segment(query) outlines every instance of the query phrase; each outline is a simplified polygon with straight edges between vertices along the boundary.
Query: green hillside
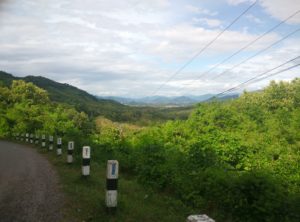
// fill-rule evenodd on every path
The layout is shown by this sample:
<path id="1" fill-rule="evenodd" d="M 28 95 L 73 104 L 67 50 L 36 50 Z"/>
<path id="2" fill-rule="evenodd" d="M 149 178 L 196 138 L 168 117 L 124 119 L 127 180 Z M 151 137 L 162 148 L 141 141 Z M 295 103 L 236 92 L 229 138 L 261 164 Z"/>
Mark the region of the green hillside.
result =
<path id="1" fill-rule="evenodd" d="M 46 91 L 30 83 L 15 80 L 10 87 L 0 87 L 0 138 L 6 138 L 14 134 L 27 132 L 41 134 L 62 135 L 64 144 L 71 140 L 75 141 L 76 147 L 74 155 L 76 162 L 73 166 L 65 165 L 65 159 L 54 157 L 52 152 L 48 152 L 53 162 L 58 169 L 65 192 L 69 199 L 69 213 L 82 221 L 156 221 L 182 221 L 191 213 L 206 213 L 217 221 L 236 222 L 242 221 L 249 222 L 264 221 L 299 222 L 300 216 L 300 78 L 289 82 L 273 82 L 262 91 L 251 93 L 246 92 L 237 99 L 222 101 L 214 101 L 200 104 L 187 120 L 169 121 L 159 125 L 144 127 L 112 122 L 103 117 L 91 118 L 66 104 L 51 102 Z M 116 215 L 106 214 L 104 203 L 105 162 L 110 159 L 117 159 L 120 164 L 120 204 Z M 87 144 L 92 147 L 92 174 L 89 180 L 80 179 L 81 147 Z"/>
<path id="2" fill-rule="evenodd" d="M 144 125 L 147 125 L 153 122 L 161 122 L 166 120 L 179 119 L 186 119 L 192 110 L 192 107 L 166 108 L 142 107 L 130 107 L 114 101 L 113 100 L 101 99 L 95 97 L 82 90 L 70 85 L 59 83 L 44 77 L 38 76 L 27 76 L 23 78 L 14 76 L 8 73 L 0 71 L 0 81 L 6 86 L 10 86 L 13 80 L 23 80 L 26 82 L 31 82 L 37 86 L 47 91 L 52 102 L 64 103 L 70 105 L 79 111 L 83 111 L 92 117 L 99 116 L 103 116 L 114 121 L 125 122 L 132 122 Z"/>

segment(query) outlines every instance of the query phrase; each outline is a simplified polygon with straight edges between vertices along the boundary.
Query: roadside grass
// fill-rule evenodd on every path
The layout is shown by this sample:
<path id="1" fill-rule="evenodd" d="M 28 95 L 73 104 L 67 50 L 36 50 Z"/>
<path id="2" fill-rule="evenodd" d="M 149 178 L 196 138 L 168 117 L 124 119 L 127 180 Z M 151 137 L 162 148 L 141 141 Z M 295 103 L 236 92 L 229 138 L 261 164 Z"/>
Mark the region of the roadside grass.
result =
<path id="1" fill-rule="evenodd" d="M 127 176 L 119 172 L 118 191 L 118 206 L 116 212 L 108 211 L 105 205 L 106 166 L 106 162 L 91 159 L 91 175 L 87 177 L 81 176 L 81 160 L 79 156 L 75 156 L 75 161 L 71 164 L 66 164 L 66 149 L 61 157 L 56 157 L 55 149 L 51 152 L 41 148 L 37 148 L 39 152 L 45 154 L 56 169 L 60 178 L 62 189 L 66 197 L 66 206 L 64 212 L 66 216 L 66 221 L 102 222 L 112 222 L 116 221 L 125 222 L 180 222 L 185 221 L 187 216 L 194 212 L 179 201 L 164 193 L 158 193 L 145 188 L 139 184 L 133 176 L 129 175 Z"/>

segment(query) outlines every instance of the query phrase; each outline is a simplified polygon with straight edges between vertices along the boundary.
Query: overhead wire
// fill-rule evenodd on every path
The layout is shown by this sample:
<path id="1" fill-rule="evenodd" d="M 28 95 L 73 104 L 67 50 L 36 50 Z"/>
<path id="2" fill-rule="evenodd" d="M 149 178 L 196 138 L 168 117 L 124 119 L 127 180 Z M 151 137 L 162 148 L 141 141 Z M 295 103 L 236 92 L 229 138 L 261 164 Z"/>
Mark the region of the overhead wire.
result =
<path id="1" fill-rule="evenodd" d="M 281 42 L 286 39 L 298 32 L 300 31 L 300 28 L 297 29 L 285 36 L 279 40 L 275 42 L 269 46 L 263 49 L 251 56 L 239 63 L 230 68 L 214 77 L 211 79 L 213 80 L 230 71 L 243 64 L 257 56 L 263 52 L 264 52 Z"/>
<path id="2" fill-rule="evenodd" d="M 176 76 L 189 65 L 201 54 L 211 45 L 226 31 L 234 24 L 245 14 L 253 7 L 255 6 L 258 1 L 259 0 L 257 0 L 249 6 L 237 17 L 227 26 L 213 39 L 207 44 L 198 52 L 191 58 L 182 66 L 173 74 L 164 82 L 155 90 L 153 91 L 152 95 L 155 95 L 159 90 Z"/>
<path id="3" fill-rule="evenodd" d="M 235 90 L 250 83 L 250 82 L 255 81 L 257 82 L 270 77 L 271 76 L 273 76 L 289 70 L 294 68 L 300 66 L 300 64 L 297 64 L 283 70 L 277 71 L 279 72 L 272 73 L 268 75 L 266 75 L 266 74 L 275 70 L 285 65 L 298 59 L 300 59 L 300 56 L 298 56 L 285 62 L 275 67 L 264 72 L 249 79 L 239 84 L 238 85 L 224 91 L 216 95 L 215 95 L 208 99 L 209 100 L 213 98 L 215 98 L 219 97 L 224 94 Z M 265 75 L 267 76 L 264 76 Z"/>
<path id="4" fill-rule="evenodd" d="M 300 12 L 300 10 L 298 10 L 279 23 L 274 26 L 255 39 L 244 46 L 229 56 L 227 57 L 219 63 L 215 65 L 211 68 L 206 71 L 196 78 L 192 80 L 190 80 L 190 83 L 186 84 L 185 83 L 183 87 L 179 87 L 180 91 L 188 86 L 193 84 L 195 80 L 196 81 L 202 78 L 202 77 L 226 62 L 244 50 L 249 47 L 262 38 L 280 26 L 293 17 Z M 282 41 L 294 34 L 300 30 L 300 28 L 299 28 L 294 31 L 269 46 L 250 57 L 231 68 L 212 78 L 212 80 L 213 80 L 233 69 L 251 59 L 255 57 L 259 54 L 267 50 Z"/>
<path id="5" fill-rule="evenodd" d="M 210 79 L 213 80 L 214 80 L 223 75 L 245 63 L 252 59 L 256 57 L 260 54 L 264 52 L 278 44 L 286 39 L 290 37 L 296 33 L 300 31 L 300 28 L 299 28 L 295 30 L 283 37 L 277 41 L 273 43 L 265 48 L 259 51 L 253 55 L 236 64 L 230 68 L 229 68 L 212 78 Z M 198 79 L 193 80 L 196 81 L 200 79 Z M 182 87 L 181 89 L 183 89 Z"/>
<path id="6" fill-rule="evenodd" d="M 280 71 L 281 72 L 272 73 L 268 75 L 262 77 L 251 82 L 250 84 L 256 83 L 268 78 L 272 76 L 274 76 L 286 71 L 290 70 L 299 66 L 300 66 L 300 62 L 299 64 L 294 65 L 285 69 Z M 247 83 L 246 85 L 248 85 Z"/>

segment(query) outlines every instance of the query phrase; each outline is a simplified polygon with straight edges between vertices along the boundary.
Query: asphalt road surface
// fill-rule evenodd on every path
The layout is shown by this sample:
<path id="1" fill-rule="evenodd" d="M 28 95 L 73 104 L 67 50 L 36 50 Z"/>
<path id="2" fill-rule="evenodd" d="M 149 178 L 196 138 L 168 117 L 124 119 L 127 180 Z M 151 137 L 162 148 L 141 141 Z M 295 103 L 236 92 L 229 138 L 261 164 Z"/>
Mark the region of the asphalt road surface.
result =
<path id="1" fill-rule="evenodd" d="M 63 196 L 59 190 L 58 178 L 50 163 L 40 154 L 34 149 L 26 146 L 4 141 L 0 141 L 0 222 L 58 222 L 62 221 L 62 214 L 61 210 L 63 206 Z"/>

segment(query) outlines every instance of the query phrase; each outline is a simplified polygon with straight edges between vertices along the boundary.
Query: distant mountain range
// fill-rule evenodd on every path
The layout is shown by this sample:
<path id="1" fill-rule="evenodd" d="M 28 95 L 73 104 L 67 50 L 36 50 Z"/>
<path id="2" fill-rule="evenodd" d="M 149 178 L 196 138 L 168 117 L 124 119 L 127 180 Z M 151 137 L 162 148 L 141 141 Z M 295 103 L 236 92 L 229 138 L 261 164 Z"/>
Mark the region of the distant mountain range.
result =
<path id="1" fill-rule="evenodd" d="M 41 76 L 35 76 L 17 77 L 5 72 L 0 71 L 0 85 L 10 86 L 13 80 L 23 80 L 27 82 L 31 82 L 48 92 L 50 99 L 54 102 L 67 104 L 75 108 L 79 111 L 84 111 L 90 116 L 103 116 L 114 121 L 125 122 L 131 122 L 145 124 L 151 123 L 152 121 L 159 122 L 174 119 L 186 119 L 193 109 L 193 104 L 206 101 L 213 96 L 213 94 L 209 94 L 198 96 L 190 96 L 170 97 L 158 96 L 139 98 L 138 99 L 121 97 L 104 97 L 94 96 L 82 90 L 68 84 L 60 83 Z M 238 97 L 238 94 L 235 94 L 220 98 L 218 100 L 223 100 Z"/>
<path id="2" fill-rule="evenodd" d="M 116 100 L 101 98 L 92 95 L 83 90 L 77 88 L 68 84 L 60 83 L 41 76 L 35 76 L 17 77 L 5 72 L 0 71 L 0 86 L 10 86 L 13 80 L 22 80 L 26 82 L 31 82 L 37 86 L 47 91 L 52 102 L 67 104 L 75 108 L 79 111 L 83 111 L 92 117 L 99 116 L 103 116 L 114 121 L 123 122 L 132 122 L 142 124 L 150 123 L 154 121 L 157 122 L 174 119 L 186 119 L 193 109 L 193 106 L 187 107 L 164 108 L 162 107 L 135 107 L 122 104 Z"/>
<path id="3" fill-rule="evenodd" d="M 166 106 L 164 107 L 189 106 L 198 103 L 206 101 L 213 98 L 215 94 L 203 94 L 205 95 L 195 96 L 190 95 L 188 96 L 176 96 L 172 97 L 160 96 L 156 96 L 137 98 L 129 98 L 125 97 L 109 96 L 106 97 L 96 96 L 100 99 L 106 99 L 113 100 L 125 105 L 136 106 Z M 223 100 L 227 99 L 236 98 L 240 95 L 238 94 L 232 94 L 222 97 L 220 97 L 219 100 Z"/>

